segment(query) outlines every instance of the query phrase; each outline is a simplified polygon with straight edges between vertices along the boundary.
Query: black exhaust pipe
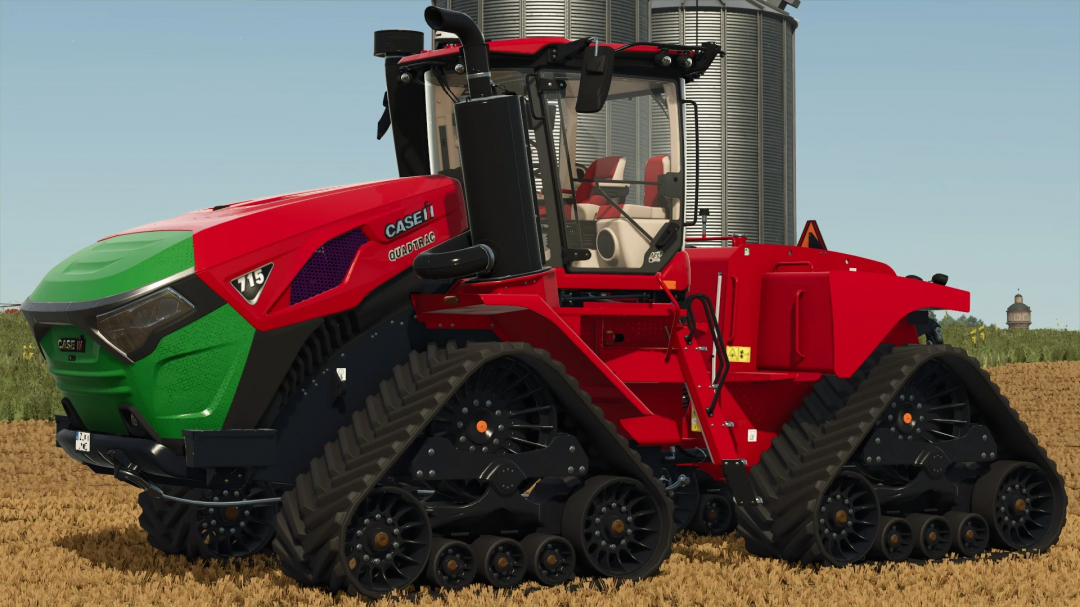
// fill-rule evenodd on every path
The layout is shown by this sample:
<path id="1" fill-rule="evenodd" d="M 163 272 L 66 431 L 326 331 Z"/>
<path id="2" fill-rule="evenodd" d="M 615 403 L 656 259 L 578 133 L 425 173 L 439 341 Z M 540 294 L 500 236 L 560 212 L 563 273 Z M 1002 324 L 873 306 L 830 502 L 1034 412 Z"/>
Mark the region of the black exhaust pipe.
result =
<path id="1" fill-rule="evenodd" d="M 461 12 L 443 9 L 432 6 L 425 9 L 424 16 L 427 23 L 433 30 L 446 32 L 456 35 L 462 43 L 462 54 L 467 75 L 470 96 L 474 99 L 492 96 L 492 90 L 490 82 L 491 77 L 486 44 L 479 28 L 469 16 Z"/>

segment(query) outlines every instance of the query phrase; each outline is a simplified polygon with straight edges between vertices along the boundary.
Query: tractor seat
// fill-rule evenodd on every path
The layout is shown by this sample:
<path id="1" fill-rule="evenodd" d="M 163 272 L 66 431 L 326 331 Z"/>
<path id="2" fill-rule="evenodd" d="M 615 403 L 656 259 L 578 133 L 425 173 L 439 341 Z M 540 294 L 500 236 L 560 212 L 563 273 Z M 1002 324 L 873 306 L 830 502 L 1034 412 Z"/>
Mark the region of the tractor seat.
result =
<path id="1" fill-rule="evenodd" d="M 662 198 L 659 194 L 657 185 L 645 185 L 642 205 L 633 204 L 619 206 L 633 219 L 663 219 L 667 217 Z M 666 155 L 659 155 L 651 158 L 646 162 L 644 169 L 644 182 L 657 182 L 660 176 L 670 171 L 670 157 Z M 597 219 L 613 219 L 623 216 L 604 200 L 601 194 L 601 206 L 596 216 Z"/>

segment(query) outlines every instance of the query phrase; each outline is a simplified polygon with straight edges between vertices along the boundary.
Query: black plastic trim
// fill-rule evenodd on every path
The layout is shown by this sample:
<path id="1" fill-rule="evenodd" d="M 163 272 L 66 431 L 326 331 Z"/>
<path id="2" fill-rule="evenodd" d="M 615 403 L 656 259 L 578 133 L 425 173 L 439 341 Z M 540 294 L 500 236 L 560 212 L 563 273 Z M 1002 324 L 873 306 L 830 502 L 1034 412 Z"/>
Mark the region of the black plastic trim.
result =
<path id="1" fill-rule="evenodd" d="M 266 466 L 274 464 L 277 459 L 277 445 L 278 431 L 273 429 L 248 429 L 246 430 L 184 430 L 185 460 L 188 467 L 203 469 Z"/>
<path id="2" fill-rule="evenodd" d="M 136 438 L 145 438 L 164 445 L 178 455 L 184 456 L 184 443 L 182 439 L 163 439 L 153 426 L 145 417 L 137 407 L 127 403 L 123 403 L 118 406 L 118 413 L 130 436 Z M 131 423 L 133 418 L 136 423 Z"/>
<path id="3" fill-rule="evenodd" d="M 223 430 L 255 428 L 278 387 L 277 378 L 284 377 L 305 341 L 316 327 L 322 323 L 322 319 L 313 319 L 266 332 L 256 331 L 235 394 L 223 425 Z"/>
<path id="4" fill-rule="evenodd" d="M 114 465 L 114 457 L 109 455 L 110 451 L 120 450 L 137 466 L 148 473 L 160 476 L 180 478 L 188 478 L 188 470 L 184 458 L 178 455 L 165 446 L 150 439 L 118 436 L 104 434 L 90 433 L 90 452 L 75 451 L 76 430 L 65 428 L 56 430 L 56 444 L 75 460 L 88 465 L 111 469 Z"/>

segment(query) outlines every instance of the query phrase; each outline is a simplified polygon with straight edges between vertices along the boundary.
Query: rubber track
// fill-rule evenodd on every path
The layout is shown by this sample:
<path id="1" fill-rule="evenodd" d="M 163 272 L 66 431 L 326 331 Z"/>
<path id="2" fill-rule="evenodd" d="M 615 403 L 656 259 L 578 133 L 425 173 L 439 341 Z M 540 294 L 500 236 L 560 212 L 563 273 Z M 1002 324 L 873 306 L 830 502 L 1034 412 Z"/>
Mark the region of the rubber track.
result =
<path id="1" fill-rule="evenodd" d="M 1067 509 L 1063 480 L 1052 461 L 985 371 L 961 349 L 943 345 L 887 347 L 878 349 L 851 378 L 846 380 L 831 375 L 822 378 L 762 456 L 760 463 L 751 468 L 750 481 L 755 494 L 764 503 L 739 506 L 738 532 L 745 540 L 748 551 L 757 555 L 811 563 L 828 561 L 816 540 L 815 508 L 822 494 L 875 426 L 876 421 L 908 378 L 921 366 L 933 358 L 948 357 L 957 367 L 969 363 L 991 390 L 1002 410 L 985 412 L 985 399 L 977 405 L 983 413 L 998 413 L 995 436 L 1005 450 L 1026 438 L 1026 450 L 1037 454 L 1036 463 L 1059 485 L 1062 513 Z M 1057 542 L 1063 521 L 1042 543 L 1046 547 Z"/>
<path id="2" fill-rule="evenodd" d="M 478 343 L 459 348 L 452 343 L 444 350 L 430 343 L 425 353 L 411 352 L 408 362 L 395 368 L 392 379 L 381 382 L 379 394 L 368 397 L 365 408 L 354 413 L 350 425 L 338 429 L 338 439 L 325 445 L 323 456 L 312 460 L 309 471 L 299 476 L 294 489 L 285 492 L 275 522 L 274 551 L 279 555 L 283 572 L 303 584 L 327 586 L 332 592 L 348 587 L 345 567 L 338 557 L 341 546 L 341 530 L 351 505 L 364 498 L 392 468 L 400 456 L 418 439 L 429 422 L 470 375 L 491 360 L 511 355 L 534 368 L 546 380 L 575 423 L 588 433 L 587 449 L 601 449 L 601 459 L 591 457 L 590 474 L 600 473 L 597 464 L 606 463 L 605 468 L 640 480 L 661 506 L 661 520 L 667 522 L 666 545 L 670 547 L 672 504 L 659 481 L 614 427 L 558 361 L 553 360 L 547 352 L 519 343 Z M 662 550 L 634 576 L 643 578 L 656 572 L 670 551 Z M 560 386 L 551 378 L 561 379 L 566 385 Z"/>
<path id="3" fill-rule="evenodd" d="M 139 519 L 140 526 L 146 531 L 148 544 L 166 554 L 173 555 L 183 555 L 191 561 L 200 556 L 206 557 L 193 539 L 195 519 L 192 506 L 159 498 L 145 491 L 138 495 L 138 503 L 142 510 Z M 176 497 L 187 497 L 191 488 L 179 486 L 162 486 L 166 494 Z"/>

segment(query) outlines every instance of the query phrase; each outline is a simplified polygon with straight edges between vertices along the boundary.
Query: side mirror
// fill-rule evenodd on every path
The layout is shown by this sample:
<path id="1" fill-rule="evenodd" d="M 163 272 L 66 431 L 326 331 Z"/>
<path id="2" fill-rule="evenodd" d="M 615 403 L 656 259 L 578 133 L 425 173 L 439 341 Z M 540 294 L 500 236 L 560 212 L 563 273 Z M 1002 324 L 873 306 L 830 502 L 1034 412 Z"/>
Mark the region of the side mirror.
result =
<path id="1" fill-rule="evenodd" d="M 614 65 L 614 48 L 597 45 L 585 51 L 576 106 L 577 113 L 597 113 L 603 108 L 610 89 Z"/>

